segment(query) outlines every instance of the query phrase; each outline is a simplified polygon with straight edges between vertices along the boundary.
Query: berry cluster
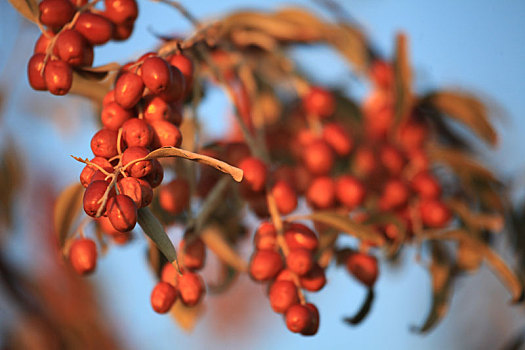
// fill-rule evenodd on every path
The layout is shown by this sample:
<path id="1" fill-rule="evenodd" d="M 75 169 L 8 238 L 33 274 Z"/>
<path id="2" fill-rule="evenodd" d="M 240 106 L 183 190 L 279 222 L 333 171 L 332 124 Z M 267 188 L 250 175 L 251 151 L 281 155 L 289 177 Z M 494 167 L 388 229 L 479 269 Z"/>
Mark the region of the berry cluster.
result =
<path id="1" fill-rule="evenodd" d="M 125 40 L 131 35 L 138 12 L 136 0 L 104 0 L 105 10 L 100 10 L 93 8 L 94 2 L 90 3 L 86 0 L 42 0 L 39 5 L 39 22 L 48 29 L 41 34 L 34 47 L 34 53 L 29 61 L 27 70 L 29 82 L 34 90 L 46 90 L 55 95 L 66 95 L 71 88 L 73 79 L 73 70 L 92 66 L 94 55 L 94 46 L 102 45 L 111 40 Z"/>

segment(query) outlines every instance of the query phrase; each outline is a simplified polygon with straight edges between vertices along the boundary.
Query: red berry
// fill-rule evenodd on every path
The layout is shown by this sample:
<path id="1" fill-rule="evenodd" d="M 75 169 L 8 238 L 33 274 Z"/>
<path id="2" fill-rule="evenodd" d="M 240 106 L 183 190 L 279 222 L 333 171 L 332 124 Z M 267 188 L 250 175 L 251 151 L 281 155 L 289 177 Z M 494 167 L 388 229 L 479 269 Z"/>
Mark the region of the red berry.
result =
<path id="1" fill-rule="evenodd" d="M 317 308 L 314 304 L 308 303 L 304 305 L 304 306 L 308 308 L 312 316 L 310 324 L 308 325 L 306 329 L 301 332 L 301 334 L 307 336 L 311 336 L 316 334 L 318 330 L 320 321 L 319 316 L 319 312 Z"/>
<path id="2" fill-rule="evenodd" d="M 42 24 L 50 27 L 55 30 L 58 29 L 70 21 L 73 17 L 76 11 L 74 7 L 69 0 L 42 0 L 39 5 L 39 19 Z"/>
<path id="3" fill-rule="evenodd" d="M 129 72 L 124 72 L 116 81 L 114 90 L 115 92 L 115 101 L 121 106 L 126 109 L 131 109 L 138 103 L 142 96 L 144 89 L 144 85 L 141 77 L 133 73 Z"/>
<path id="4" fill-rule="evenodd" d="M 46 33 L 42 33 L 39 38 L 36 42 L 34 48 L 34 54 L 39 53 L 46 54 L 47 50 L 48 47 L 55 34 L 51 31 L 47 31 Z"/>
<path id="5" fill-rule="evenodd" d="M 376 169 L 377 165 L 376 158 L 373 151 L 369 148 L 361 147 L 356 152 L 353 161 L 353 165 L 355 173 L 359 176 L 367 177 Z"/>
<path id="6" fill-rule="evenodd" d="M 446 205 L 442 201 L 434 199 L 428 199 L 420 202 L 420 213 L 421 219 L 424 225 L 431 228 L 442 228 L 448 224 L 452 216 L 450 211 Z"/>
<path id="7" fill-rule="evenodd" d="M 332 178 L 325 176 L 321 176 L 323 177 L 318 177 L 313 180 L 307 190 L 306 195 L 307 200 L 310 205 L 315 208 L 320 209 L 329 209 L 334 205 L 336 193 L 335 184 Z"/>
<path id="8" fill-rule="evenodd" d="M 184 210 L 188 208 L 190 199 L 189 185 L 186 179 L 178 178 L 173 180 L 167 184 L 160 187 L 158 196 L 160 206 L 165 210 L 170 213 L 175 215 L 180 213 Z"/>
<path id="9" fill-rule="evenodd" d="M 283 215 L 289 214 L 295 210 L 297 206 L 297 195 L 291 186 L 285 181 L 279 180 L 273 185 L 271 192 L 274 198 L 279 212 Z"/>
<path id="10" fill-rule="evenodd" d="M 116 131 L 105 129 L 101 129 L 95 134 L 91 140 L 91 149 L 93 153 L 96 157 L 101 157 L 109 159 L 117 155 L 117 140 L 118 134 Z"/>
<path id="11" fill-rule="evenodd" d="M 165 282 L 158 282 L 152 291 L 150 298 L 151 304 L 154 311 L 161 314 L 167 313 L 171 308 L 175 302 L 177 298 L 177 292 L 175 288 L 171 285 Z"/>
<path id="12" fill-rule="evenodd" d="M 104 107 L 113 102 L 115 102 L 115 94 L 114 90 L 110 90 L 104 97 L 102 102 L 102 106 Z"/>
<path id="13" fill-rule="evenodd" d="M 109 235 L 109 236 L 113 236 L 122 234 L 121 232 L 116 230 L 111 223 L 107 217 L 108 216 L 102 216 L 96 219 L 96 220 L 99 225 L 100 228 L 103 233 Z"/>
<path id="14" fill-rule="evenodd" d="M 163 177 L 163 168 L 159 161 L 155 159 L 154 159 L 150 162 L 152 162 L 152 171 L 145 178 L 144 176 L 144 180 L 148 182 L 152 188 L 156 188 L 157 187 L 162 183 Z"/>
<path id="15" fill-rule="evenodd" d="M 308 93 L 303 99 L 303 106 L 306 112 L 315 116 L 322 118 L 330 117 L 335 111 L 335 100 L 332 93 L 320 87 L 312 87 Z"/>
<path id="16" fill-rule="evenodd" d="M 379 273 L 379 269 L 377 259 L 373 256 L 358 252 L 349 254 L 346 262 L 346 266 L 349 272 L 357 279 L 362 283 L 369 288 L 373 286 L 377 278 Z"/>
<path id="17" fill-rule="evenodd" d="M 167 262 L 163 267 L 162 271 L 161 272 L 161 281 L 168 283 L 177 289 L 178 283 L 179 274 L 177 270 L 171 263 Z"/>
<path id="18" fill-rule="evenodd" d="M 348 155 L 351 151 L 353 147 L 353 141 L 349 133 L 345 130 L 343 126 L 337 123 L 330 123 L 323 126 L 323 138 L 326 143 L 334 150 L 336 154 L 340 156 L 344 156 Z"/>
<path id="19" fill-rule="evenodd" d="M 80 181 L 83 187 L 87 187 L 92 180 L 94 174 L 99 170 L 94 166 L 90 165 L 86 165 L 82 171 L 80 175 Z M 110 162 L 106 159 L 101 157 L 94 157 L 90 162 L 98 165 L 108 172 L 113 172 L 113 167 Z"/>
<path id="20" fill-rule="evenodd" d="M 181 240 L 179 248 L 179 253 L 184 267 L 189 270 L 200 270 L 204 266 L 206 254 L 206 251 L 204 243 L 200 238 L 194 238 L 188 244 L 186 239 Z"/>
<path id="21" fill-rule="evenodd" d="M 71 66 L 67 63 L 61 60 L 49 60 L 44 69 L 44 77 L 47 88 L 52 94 L 57 95 L 65 95 L 70 89 L 72 85 L 72 71 Z"/>
<path id="22" fill-rule="evenodd" d="M 424 171 L 419 173 L 412 178 L 411 183 L 412 188 L 421 198 L 426 199 L 438 198 L 441 194 L 441 187 L 437 179 L 433 175 L 428 172 Z"/>
<path id="23" fill-rule="evenodd" d="M 135 116 L 135 112 L 132 110 L 122 108 L 118 103 L 114 102 L 110 102 L 106 104 L 103 104 L 103 108 L 101 112 L 101 121 L 103 125 L 106 129 L 117 131 L 123 125 L 125 121 Z"/>
<path id="24" fill-rule="evenodd" d="M 382 210 L 390 210 L 401 207 L 407 203 L 409 196 L 409 190 L 405 183 L 400 180 L 395 179 L 391 179 L 386 182 L 384 186 L 382 194 L 380 200 L 380 206 Z"/>
<path id="25" fill-rule="evenodd" d="M 81 275 L 86 275 L 92 273 L 96 269 L 97 257 L 97 250 L 95 242 L 89 239 L 80 238 L 73 241 L 69 253 L 69 258 L 72 265 L 76 272 Z"/>
<path id="26" fill-rule="evenodd" d="M 41 53 L 35 53 L 30 59 L 28 63 L 27 69 L 28 79 L 30 84 L 33 89 L 42 91 L 47 89 L 46 83 L 43 72 L 44 70 L 44 64 L 45 54 Z"/>
<path id="27" fill-rule="evenodd" d="M 90 183 L 85 192 L 83 198 L 83 207 L 86 214 L 92 217 L 95 217 L 102 203 L 99 202 L 103 196 L 108 186 L 108 182 L 98 180 Z M 111 190 L 110 195 L 114 195 L 114 190 Z M 102 213 L 103 214 L 105 210 L 103 208 Z"/>
<path id="28" fill-rule="evenodd" d="M 204 295 L 205 290 L 203 282 L 199 275 L 189 272 L 184 272 L 178 279 L 178 286 L 181 300 L 185 305 L 189 306 L 193 306 L 197 305 Z"/>
<path id="29" fill-rule="evenodd" d="M 394 82 L 394 72 L 392 66 L 388 63 L 384 61 L 379 60 L 375 60 L 372 64 L 370 71 L 371 78 L 375 85 L 380 88 L 387 89 L 391 88 Z"/>
<path id="30" fill-rule="evenodd" d="M 286 259 L 286 264 L 288 269 L 293 272 L 300 276 L 307 274 L 312 268 L 314 264 L 312 253 L 310 250 L 300 248 L 298 249 L 291 249 Z"/>
<path id="31" fill-rule="evenodd" d="M 427 127 L 424 123 L 414 120 L 410 120 L 403 124 L 399 128 L 398 135 L 398 142 L 405 150 L 410 151 L 421 148 L 424 144 L 428 136 L 428 132 Z"/>
<path id="32" fill-rule="evenodd" d="M 275 228 L 273 224 L 268 222 L 263 222 L 259 227 L 256 232 L 254 236 L 254 245 L 257 250 L 275 250 L 277 247 L 277 233 Z"/>
<path id="33" fill-rule="evenodd" d="M 193 62 L 186 56 L 182 54 L 175 54 L 168 58 L 169 63 L 180 70 L 184 77 L 185 85 L 186 89 L 185 93 L 188 94 L 192 87 L 193 83 L 193 77 L 194 69 Z"/>
<path id="34" fill-rule="evenodd" d="M 171 76 L 171 82 L 166 90 L 160 93 L 159 96 L 163 99 L 168 102 L 177 102 L 181 100 L 184 96 L 185 88 L 185 84 L 184 77 L 181 71 L 176 67 L 169 65 Z"/>
<path id="35" fill-rule="evenodd" d="M 126 168 L 125 170 L 130 176 L 138 178 L 146 176 L 151 173 L 153 169 L 153 165 L 151 160 L 147 160 L 135 161 L 138 159 L 145 158 L 149 153 L 148 149 L 144 147 L 133 146 L 126 149 L 122 154 L 122 166 Z M 134 162 L 131 165 L 127 166 L 130 162 Z"/>
<path id="36" fill-rule="evenodd" d="M 364 185 L 360 181 L 353 177 L 349 175 L 343 175 L 336 180 L 335 187 L 336 187 L 335 191 L 337 200 L 347 208 L 352 209 L 362 204 L 365 198 L 366 192 Z"/>
<path id="37" fill-rule="evenodd" d="M 303 288 L 308 291 L 315 292 L 321 290 L 325 286 L 326 282 L 326 278 L 325 273 L 323 268 L 316 263 L 315 262 L 310 271 L 306 274 L 300 277 L 300 283 Z"/>
<path id="38" fill-rule="evenodd" d="M 383 165 L 391 175 L 396 176 L 400 175 L 405 165 L 405 160 L 403 156 L 400 151 L 396 148 L 390 145 L 386 145 L 381 148 L 379 155 L 381 161 Z"/>
<path id="39" fill-rule="evenodd" d="M 138 180 L 141 187 L 142 201 L 140 207 L 145 207 L 149 205 L 152 201 L 153 197 L 153 190 L 150 184 L 150 183 L 143 179 L 136 179 Z"/>
<path id="40" fill-rule="evenodd" d="M 175 112 L 166 101 L 161 98 L 157 96 L 153 95 L 154 96 L 149 96 L 145 99 L 144 114 L 144 118 L 147 122 L 151 122 L 157 120 L 172 121 Z"/>
<path id="41" fill-rule="evenodd" d="M 252 278 L 257 281 L 266 281 L 270 280 L 276 276 L 283 267 L 283 261 L 281 256 L 278 252 L 271 250 L 258 250 L 260 251 L 255 251 L 250 262 L 249 270 Z"/>
<path id="42" fill-rule="evenodd" d="M 285 228 L 284 237 L 289 249 L 298 249 L 303 248 L 311 251 L 315 251 L 319 245 L 319 241 L 315 233 L 311 229 L 304 225 L 299 223 L 289 223 Z"/>
<path id="43" fill-rule="evenodd" d="M 142 65 L 142 78 L 146 86 L 151 92 L 155 94 L 160 93 L 167 90 L 168 86 L 172 83 L 171 76 L 171 72 L 168 63 L 163 59 L 159 57 L 150 57 L 145 59 Z"/>
<path id="44" fill-rule="evenodd" d="M 75 30 L 69 29 L 70 30 L 65 30 L 59 33 L 55 45 L 58 55 L 62 60 L 75 67 L 78 66 L 91 65 L 89 49 L 91 46 L 81 34 Z"/>
<path id="45" fill-rule="evenodd" d="M 129 197 L 123 194 L 119 194 L 114 197 L 110 198 L 107 204 L 107 214 L 110 221 L 116 230 L 122 232 L 126 232 L 131 230 L 135 227 L 137 219 L 137 208 L 133 200 Z"/>
<path id="46" fill-rule="evenodd" d="M 282 281 L 275 281 L 271 286 L 269 292 L 269 300 L 272 308 L 275 312 L 280 313 L 284 313 L 292 306 L 299 303 L 297 288 L 293 282 L 281 280 Z"/>
<path id="47" fill-rule="evenodd" d="M 122 136 L 128 147 L 132 147 L 136 146 L 141 147 L 148 147 L 152 141 L 153 137 L 153 132 L 151 126 L 142 119 L 133 118 L 124 122 L 122 126 Z"/>
<path id="48" fill-rule="evenodd" d="M 129 23 L 135 21 L 138 15 L 138 9 L 137 4 L 135 0 L 105 0 L 105 16 L 113 22 L 117 24 Z"/>
<path id="49" fill-rule="evenodd" d="M 318 140 L 311 143 L 304 148 L 302 157 L 306 167 L 312 174 L 317 175 L 327 175 L 331 170 L 333 166 L 334 162 L 334 157 L 332 149 L 328 145 L 327 143 L 322 140 Z"/>
<path id="50" fill-rule="evenodd" d="M 286 312 L 286 324 L 289 330 L 295 333 L 301 333 L 307 331 L 309 327 L 312 322 L 313 317 L 310 309 L 305 306 L 306 305 L 297 304 L 290 307 Z"/>
<path id="51" fill-rule="evenodd" d="M 82 12 L 79 16 L 75 24 L 74 29 L 78 31 L 91 45 L 101 45 L 106 43 L 112 38 L 113 34 L 114 27 L 113 23 L 103 16 L 94 13 L 88 12 Z"/>
<path id="52" fill-rule="evenodd" d="M 142 206 L 143 199 L 142 192 L 142 187 L 138 179 L 133 177 L 126 177 L 121 179 L 117 182 L 117 186 L 119 193 L 127 196 L 132 199 L 136 206 L 139 208 Z"/>
<path id="53" fill-rule="evenodd" d="M 122 41 L 126 40 L 130 37 L 133 32 L 134 26 L 134 22 L 129 22 L 131 23 L 127 23 L 119 24 L 115 25 L 112 38 L 116 41 Z"/>
<path id="54" fill-rule="evenodd" d="M 177 126 L 167 121 L 163 120 L 156 120 L 149 123 L 153 130 L 153 140 L 152 144 L 154 148 L 165 147 L 179 147 L 182 142 L 182 134 Z"/>
<path id="55" fill-rule="evenodd" d="M 267 173 L 267 169 L 265 164 L 260 160 L 256 158 L 252 157 L 248 157 L 240 161 L 239 168 L 243 169 L 244 175 L 243 179 L 249 188 L 253 191 L 258 192 L 264 189 L 266 183 Z"/>

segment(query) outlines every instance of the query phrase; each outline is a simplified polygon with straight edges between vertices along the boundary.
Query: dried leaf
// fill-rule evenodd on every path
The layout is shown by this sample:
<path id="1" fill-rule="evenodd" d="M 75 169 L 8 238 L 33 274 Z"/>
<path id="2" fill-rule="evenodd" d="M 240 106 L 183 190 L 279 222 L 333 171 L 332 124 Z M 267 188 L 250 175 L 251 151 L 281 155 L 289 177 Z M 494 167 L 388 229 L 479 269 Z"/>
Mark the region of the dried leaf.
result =
<path id="1" fill-rule="evenodd" d="M 95 67 L 82 67 L 83 72 L 84 71 L 102 73 L 107 73 L 113 71 L 118 71 L 121 67 L 120 63 L 115 62 L 111 62 L 104 65 Z"/>
<path id="2" fill-rule="evenodd" d="M 449 260 L 444 253 L 444 248 L 437 242 L 432 242 L 432 261 L 429 268 L 432 278 L 432 305 L 427 317 L 421 326 L 412 326 L 411 330 L 415 332 L 422 333 L 428 332 L 430 330 L 444 317 L 448 310 L 449 303 L 452 290 L 453 265 Z"/>
<path id="3" fill-rule="evenodd" d="M 170 314 L 173 318 L 184 331 L 190 332 L 194 329 L 197 322 L 204 309 L 203 303 L 199 303 L 197 306 L 191 307 L 185 306 L 179 298 L 170 310 Z"/>
<path id="4" fill-rule="evenodd" d="M 150 237 L 169 262 L 177 262 L 177 256 L 176 251 L 171 241 L 167 235 L 162 225 L 158 220 L 152 213 L 149 208 L 145 207 L 138 210 L 138 217 L 137 221 L 147 236 Z"/>
<path id="5" fill-rule="evenodd" d="M 71 230 L 73 223 L 80 213 L 82 204 L 84 189 L 80 183 L 75 182 L 62 191 L 55 203 L 54 212 L 54 222 L 55 232 L 58 239 L 59 247 L 63 247 Z"/>
<path id="6" fill-rule="evenodd" d="M 369 288 L 371 289 L 368 289 L 367 295 L 365 300 L 358 312 L 353 316 L 349 317 L 346 317 L 342 320 L 346 323 L 350 325 L 357 325 L 363 321 L 369 313 L 374 300 L 375 295 L 373 289 Z"/>
<path id="7" fill-rule="evenodd" d="M 240 169 L 230 165 L 224 162 L 211 157 L 195 153 L 189 151 L 174 147 L 162 147 L 148 154 L 148 156 L 144 159 L 150 159 L 172 157 L 179 157 L 209 165 L 224 173 L 231 175 L 234 180 L 238 182 L 242 181 L 243 175 L 243 171 Z"/>
<path id="8" fill-rule="evenodd" d="M 297 220 L 310 220 L 322 223 L 332 227 L 342 232 L 352 235 L 361 240 L 377 246 L 382 246 L 385 242 L 384 238 L 376 231 L 369 226 L 358 223 L 350 218 L 349 216 L 340 214 L 335 212 L 325 211 L 320 211 L 318 212 L 314 212 L 310 214 L 298 217 Z"/>
<path id="9" fill-rule="evenodd" d="M 459 268 L 466 271 L 474 271 L 478 269 L 483 261 L 483 256 L 477 248 L 477 246 L 466 240 L 461 240 L 458 244 L 457 257 L 456 262 Z"/>
<path id="10" fill-rule="evenodd" d="M 8 0 L 15 9 L 27 19 L 31 21 L 36 23 L 38 19 L 38 11 L 39 13 L 37 1 L 33 0 Z"/>
<path id="11" fill-rule="evenodd" d="M 203 231 L 199 235 L 209 249 L 211 249 L 218 257 L 222 261 L 238 271 L 247 271 L 247 263 L 243 260 L 230 244 L 225 240 L 223 233 L 220 227 L 216 225 L 211 225 L 201 230 Z"/>
<path id="12" fill-rule="evenodd" d="M 486 108 L 478 99 L 471 95 L 462 92 L 454 91 L 436 91 L 426 96 L 423 100 L 428 102 L 441 112 L 446 115 L 462 123 L 469 128 L 485 141 L 491 145 L 496 145 L 498 140 L 496 132 L 490 122 Z"/>
<path id="13" fill-rule="evenodd" d="M 6 143 L 6 147 L 3 151 L 0 160 L 0 182 L 3 186 L 0 186 L 0 223 L 5 225 L 5 227 L 10 227 L 12 222 L 13 203 L 12 202 L 16 195 L 17 190 L 19 189 L 22 183 L 24 175 L 23 163 L 23 159 L 13 140 L 12 141 L 9 137 Z"/>
<path id="14" fill-rule="evenodd" d="M 411 83 L 412 79 L 408 54 L 408 48 L 407 37 L 403 34 L 398 34 L 396 40 L 396 49 L 394 61 L 395 93 L 395 124 L 400 125 L 409 115 L 412 108 L 413 99 Z"/>
<path id="15" fill-rule="evenodd" d="M 362 32 L 354 27 L 344 23 L 341 23 L 336 25 L 332 25 L 326 24 L 324 29 L 325 39 L 347 59 L 354 67 L 359 72 L 364 72 L 368 61 L 368 48 L 366 40 Z"/>

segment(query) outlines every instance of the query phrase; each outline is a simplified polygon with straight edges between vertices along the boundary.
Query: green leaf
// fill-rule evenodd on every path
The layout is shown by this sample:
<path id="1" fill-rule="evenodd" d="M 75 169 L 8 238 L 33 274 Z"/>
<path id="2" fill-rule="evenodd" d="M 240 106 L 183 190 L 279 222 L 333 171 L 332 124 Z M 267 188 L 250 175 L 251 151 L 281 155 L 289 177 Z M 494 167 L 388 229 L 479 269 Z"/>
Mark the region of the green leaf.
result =
<path id="1" fill-rule="evenodd" d="M 453 265 L 446 255 L 443 246 L 438 242 L 431 242 L 432 252 L 432 261 L 429 267 L 432 279 L 432 305 L 427 317 L 421 326 L 412 326 L 411 330 L 415 332 L 422 333 L 428 332 L 430 330 L 445 316 L 448 311 L 452 288 L 452 283 L 454 274 Z"/>
<path id="2" fill-rule="evenodd" d="M 377 246 L 382 246 L 385 242 L 385 241 L 381 234 L 372 228 L 366 225 L 358 223 L 350 218 L 348 215 L 343 215 L 335 212 L 325 211 L 318 211 L 320 212 L 315 212 L 296 218 L 299 220 L 310 220 L 325 224 L 334 228 L 340 231 L 354 236 L 360 240 L 365 241 Z"/>
<path id="3" fill-rule="evenodd" d="M 55 203 L 54 212 L 54 222 L 55 232 L 57 236 L 59 245 L 62 249 L 66 241 L 68 236 L 71 232 L 72 225 L 80 213 L 82 204 L 84 189 L 80 183 L 75 182 L 62 191 Z"/>
<path id="4" fill-rule="evenodd" d="M 426 96 L 423 100 L 434 106 L 438 111 L 451 118 L 460 122 L 469 128 L 485 141 L 491 145 L 495 145 L 498 141 L 496 132 L 490 122 L 486 108 L 478 99 L 471 95 L 462 92 L 461 91 L 436 91 Z"/>
<path id="5" fill-rule="evenodd" d="M 219 226 L 215 225 L 210 225 L 202 230 L 198 236 L 203 240 L 207 247 L 213 251 L 218 257 L 222 261 L 238 271 L 247 271 L 248 264 L 239 255 L 231 245 L 225 240 L 224 235 L 222 230 Z"/>
<path id="6" fill-rule="evenodd" d="M 177 261 L 177 256 L 175 248 L 164 230 L 163 226 L 158 220 L 152 213 L 149 208 L 145 207 L 138 210 L 138 222 L 141 227 L 146 235 L 151 238 L 158 248 L 167 259 L 170 263 L 171 262 Z"/>
<path id="7" fill-rule="evenodd" d="M 172 317 L 185 332 L 190 332 L 194 329 L 197 322 L 204 309 L 203 302 L 193 307 L 185 306 L 179 298 L 171 309 L 170 314 Z"/>
<path id="8" fill-rule="evenodd" d="M 34 0 L 8 0 L 15 9 L 27 19 L 31 21 L 36 23 L 38 19 L 38 11 L 39 13 L 37 2 Z"/>
<path id="9" fill-rule="evenodd" d="M 349 317 L 346 317 L 342 320 L 346 323 L 352 325 L 357 325 L 363 321 L 369 313 L 375 297 L 375 294 L 372 288 L 368 288 L 367 296 L 364 302 L 358 312 L 353 316 Z"/>

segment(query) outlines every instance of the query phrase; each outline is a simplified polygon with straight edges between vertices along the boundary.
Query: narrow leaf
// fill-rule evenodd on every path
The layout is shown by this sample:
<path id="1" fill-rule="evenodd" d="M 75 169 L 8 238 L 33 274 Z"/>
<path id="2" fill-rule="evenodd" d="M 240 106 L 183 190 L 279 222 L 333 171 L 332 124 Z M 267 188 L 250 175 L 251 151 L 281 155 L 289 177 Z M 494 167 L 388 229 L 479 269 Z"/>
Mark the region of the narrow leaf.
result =
<path id="1" fill-rule="evenodd" d="M 176 251 L 171 241 L 167 235 L 162 225 L 158 220 L 152 213 L 149 208 L 145 207 L 138 210 L 138 219 L 137 221 L 147 236 L 150 237 L 169 262 L 177 261 Z"/>
<path id="2" fill-rule="evenodd" d="M 304 216 L 300 216 L 298 219 L 310 220 L 322 223 L 332 227 L 342 232 L 352 235 L 361 240 L 363 240 L 377 246 L 382 246 L 385 242 L 384 238 L 376 231 L 370 227 L 356 222 L 346 215 L 342 215 L 338 213 L 327 211 L 320 211 L 318 212 L 314 212 Z"/>
<path id="3" fill-rule="evenodd" d="M 224 162 L 211 157 L 195 153 L 189 151 L 174 147 L 163 147 L 151 152 L 145 159 L 163 158 L 170 157 L 179 157 L 209 165 L 224 173 L 231 175 L 234 180 L 238 182 L 242 181 L 243 175 L 243 171 L 240 169 L 230 165 Z"/>
<path id="4" fill-rule="evenodd" d="M 27 19 L 31 21 L 36 23 L 38 18 L 38 6 L 36 1 L 34 0 L 8 0 L 15 9 Z"/>
<path id="5" fill-rule="evenodd" d="M 63 247 L 70 232 L 74 222 L 80 213 L 83 197 L 84 189 L 80 183 L 77 182 L 72 184 L 62 191 L 55 203 L 54 212 L 54 222 L 55 232 L 58 239 L 59 247 Z"/>
<path id="6" fill-rule="evenodd" d="M 203 230 L 200 234 L 201 239 L 203 240 L 207 247 L 211 249 L 218 257 L 222 261 L 238 271 L 247 271 L 247 263 L 239 255 L 231 245 L 226 241 L 222 232 L 221 228 L 215 225 L 211 225 L 203 229 Z"/>
<path id="7" fill-rule="evenodd" d="M 363 321 L 369 313 L 374 300 L 375 294 L 372 288 L 371 288 L 369 289 L 368 290 L 367 295 L 365 300 L 358 312 L 353 316 L 349 317 L 346 317 L 342 320 L 346 323 L 352 325 L 357 325 Z"/>
<path id="8" fill-rule="evenodd" d="M 204 309 L 203 303 L 199 303 L 197 306 L 191 307 L 185 306 L 179 298 L 170 310 L 170 314 L 173 318 L 184 331 L 190 332 L 194 329 L 197 322 Z"/>
<path id="9" fill-rule="evenodd" d="M 495 145 L 498 141 L 496 132 L 490 122 L 486 108 L 478 99 L 471 95 L 456 91 L 437 91 L 426 96 L 424 100 L 428 102 L 445 115 L 462 123 L 469 128 L 485 141 L 491 145 Z"/>
<path id="10" fill-rule="evenodd" d="M 409 113 L 412 108 L 412 92 L 411 81 L 412 79 L 408 54 L 408 41 L 406 35 L 402 34 L 398 34 L 396 38 L 396 49 L 394 61 L 395 94 L 395 125 L 401 124 L 409 115 Z"/>

